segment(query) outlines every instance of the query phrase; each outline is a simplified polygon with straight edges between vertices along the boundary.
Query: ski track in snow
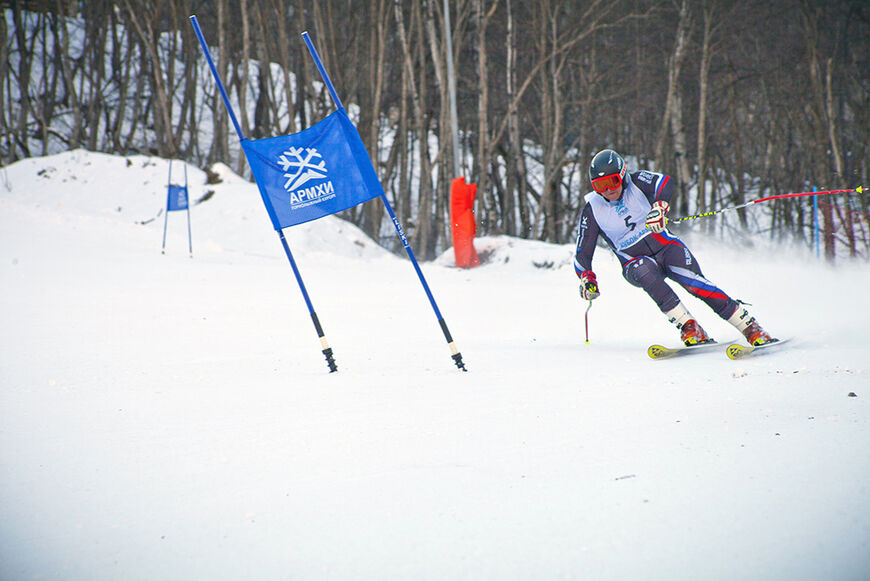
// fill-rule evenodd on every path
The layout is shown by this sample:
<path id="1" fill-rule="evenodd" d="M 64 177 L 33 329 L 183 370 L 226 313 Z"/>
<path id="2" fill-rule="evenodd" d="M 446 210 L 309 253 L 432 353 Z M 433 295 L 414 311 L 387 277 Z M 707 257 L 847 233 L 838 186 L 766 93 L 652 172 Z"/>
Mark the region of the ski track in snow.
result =
<path id="1" fill-rule="evenodd" d="M 311 320 L 255 186 L 220 167 L 223 183 L 207 186 L 203 171 L 188 166 L 191 201 L 215 193 L 191 210 L 194 258 L 188 257 L 185 213 L 170 213 L 166 255 L 160 254 L 168 162 L 155 158 L 110 156 L 80 151 L 19 161 L 0 173 L 0 579 L 379 579 L 863 579 L 870 569 L 868 414 L 870 388 L 870 313 L 866 300 L 870 270 L 864 262 L 827 266 L 804 249 L 704 239 L 674 228 L 692 247 L 707 277 L 751 304 L 750 310 L 772 333 L 794 339 L 782 349 L 740 361 L 727 360 L 724 346 L 739 338 L 735 330 L 690 296 L 685 302 L 723 349 L 659 362 L 646 358 L 648 344 L 677 345 L 678 334 L 643 293 L 622 280 L 616 260 L 600 247 L 595 266 L 602 294 L 589 311 L 591 345 L 584 345 L 584 310 L 572 265 L 573 247 L 493 236 L 475 241 L 488 263 L 469 272 L 452 268 L 452 251 L 421 267 L 470 372 L 458 372 L 410 262 L 379 248 L 348 222 L 331 217 L 284 231 L 340 368 L 329 375 Z"/>

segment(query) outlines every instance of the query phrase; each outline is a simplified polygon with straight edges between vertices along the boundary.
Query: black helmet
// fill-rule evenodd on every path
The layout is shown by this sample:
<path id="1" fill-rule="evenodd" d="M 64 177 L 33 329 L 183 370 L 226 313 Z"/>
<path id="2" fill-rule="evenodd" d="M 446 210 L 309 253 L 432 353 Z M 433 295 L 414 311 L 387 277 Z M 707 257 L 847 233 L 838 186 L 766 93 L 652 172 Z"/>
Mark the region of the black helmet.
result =
<path id="1" fill-rule="evenodd" d="M 590 165 L 589 174 L 590 183 L 591 183 L 596 192 L 602 193 L 606 188 L 598 189 L 606 184 L 596 183 L 596 180 L 614 175 L 618 176 L 618 180 L 615 184 L 613 180 L 605 180 L 608 188 L 614 185 L 620 185 L 625 176 L 626 170 L 625 163 L 621 156 L 611 149 L 606 149 L 601 151 L 594 156 Z"/>

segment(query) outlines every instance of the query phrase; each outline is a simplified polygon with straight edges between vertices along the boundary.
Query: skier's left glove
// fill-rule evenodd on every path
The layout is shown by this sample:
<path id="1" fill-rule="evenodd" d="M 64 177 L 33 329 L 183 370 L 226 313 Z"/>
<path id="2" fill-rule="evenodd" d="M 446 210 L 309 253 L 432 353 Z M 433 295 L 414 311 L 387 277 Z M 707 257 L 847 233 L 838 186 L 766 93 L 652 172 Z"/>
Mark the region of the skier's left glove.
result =
<path id="1" fill-rule="evenodd" d="M 581 273 L 580 278 L 580 295 L 584 300 L 588 300 L 590 301 L 600 296 L 595 273 L 590 270 L 588 270 Z"/>
<path id="2" fill-rule="evenodd" d="M 645 225 L 647 229 L 654 233 L 658 233 L 665 229 L 667 222 L 667 218 L 666 216 L 669 210 L 669 204 L 664 201 L 658 201 L 653 204 L 651 209 L 647 216 Z"/>

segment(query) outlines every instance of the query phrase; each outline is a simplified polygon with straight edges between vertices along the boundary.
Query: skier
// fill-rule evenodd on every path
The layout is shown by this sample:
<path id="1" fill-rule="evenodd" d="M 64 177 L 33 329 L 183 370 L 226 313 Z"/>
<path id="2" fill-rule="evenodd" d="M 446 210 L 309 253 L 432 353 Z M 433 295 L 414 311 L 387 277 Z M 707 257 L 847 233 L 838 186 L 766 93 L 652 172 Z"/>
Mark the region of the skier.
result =
<path id="1" fill-rule="evenodd" d="M 602 236 L 618 258 L 622 266 L 624 278 L 631 284 L 644 290 L 681 333 L 681 339 L 687 347 L 712 341 L 666 282 L 666 277 L 674 280 L 694 296 L 707 303 L 712 310 L 739 330 L 750 344 L 756 346 L 775 341 L 741 305 L 704 277 L 696 259 L 683 242 L 669 233 L 666 227 L 669 202 L 673 193 L 673 183 L 668 175 L 647 171 L 640 171 L 627 174 L 624 160 L 613 150 L 605 149 L 594 156 L 589 169 L 590 181 L 594 191 L 585 196 L 586 204 L 581 214 L 574 266 L 580 281 L 580 295 L 585 300 L 593 300 L 600 295 L 595 274 L 592 270 L 592 261 L 598 237 Z"/>

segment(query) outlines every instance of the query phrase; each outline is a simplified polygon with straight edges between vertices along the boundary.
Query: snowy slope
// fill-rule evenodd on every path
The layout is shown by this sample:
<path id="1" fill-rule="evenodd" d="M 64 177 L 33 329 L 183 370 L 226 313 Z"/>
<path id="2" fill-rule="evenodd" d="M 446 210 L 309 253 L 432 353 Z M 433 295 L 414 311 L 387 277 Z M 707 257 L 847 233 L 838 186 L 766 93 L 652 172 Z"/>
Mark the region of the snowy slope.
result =
<path id="1" fill-rule="evenodd" d="M 168 161 L 143 157 L 115 157 L 76 151 L 0 168 L 0 516 L 0 579 L 313 579 L 864 579 L 870 569 L 870 419 L 870 311 L 865 304 L 870 272 L 865 263 L 830 268 L 802 250 L 756 245 L 756 250 L 686 236 L 709 278 L 746 301 L 769 331 L 796 338 L 790 347 L 742 362 L 728 361 L 720 351 L 668 361 L 648 361 L 644 350 L 652 342 L 676 344 L 678 335 L 641 291 L 622 281 L 616 260 L 600 249 L 595 261 L 602 293 L 589 312 L 591 345 L 583 344 L 583 311 L 571 262 L 572 248 L 500 237 L 477 241 L 490 262 L 470 272 L 450 268 L 450 253 L 422 267 L 470 372 L 458 372 L 410 263 L 377 247 L 352 225 L 332 217 L 285 231 L 341 371 L 329 375 L 306 307 L 255 187 L 221 167 L 222 184 L 206 185 L 204 172 L 188 166 L 192 200 L 214 191 L 209 200 L 191 208 L 194 258 L 188 257 L 185 214 L 170 214 L 166 256 L 160 253 Z M 736 332 L 691 297 L 686 302 L 708 331 L 723 342 L 738 339 Z"/>

